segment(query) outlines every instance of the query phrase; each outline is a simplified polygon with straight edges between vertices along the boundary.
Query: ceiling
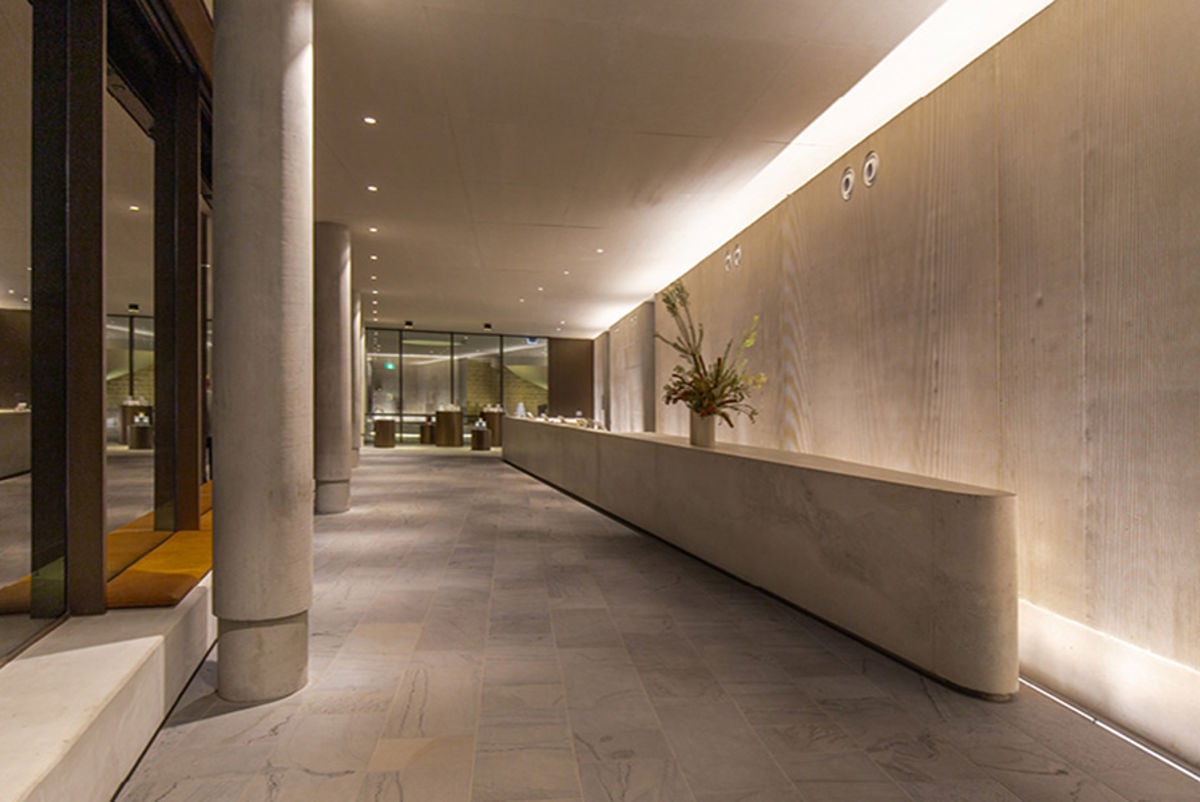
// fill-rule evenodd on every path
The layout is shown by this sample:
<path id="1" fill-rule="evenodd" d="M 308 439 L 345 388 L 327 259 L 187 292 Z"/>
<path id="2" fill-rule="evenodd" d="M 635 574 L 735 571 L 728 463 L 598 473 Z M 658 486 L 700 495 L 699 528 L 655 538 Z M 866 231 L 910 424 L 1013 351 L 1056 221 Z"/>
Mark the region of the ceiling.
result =
<path id="1" fill-rule="evenodd" d="M 709 217 L 939 6 L 940 0 L 327 0 L 315 0 L 316 219 L 343 222 L 353 229 L 355 288 L 363 291 L 367 323 L 471 332 L 490 322 L 497 333 L 592 337 L 692 265 L 672 262 L 674 239 Z M 9 114 L 0 130 L 0 306 L 27 308 L 30 65 L 28 0 L 0 0 L 0 96 Z M 107 111 L 107 307 L 115 314 L 138 302 L 143 314 L 152 314 L 152 143 L 116 102 Z"/>
<path id="2" fill-rule="evenodd" d="M 376 300 L 380 326 L 412 320 L 417 328 L 478 332 L 488 322 L 497 332 L 592 337 L 661 287 L 665 268 L 681 275 L 691 264 L 670 265 L 669 234 L 702 219 L 770 162 L 803 128 L 852 86 L 941 4 L 941 0 L 408 0 L 317 0 L 315 8 L 316 216 L 349 225 L 353 233 L 355 288 L 363 290 L 368 323 Z"/>

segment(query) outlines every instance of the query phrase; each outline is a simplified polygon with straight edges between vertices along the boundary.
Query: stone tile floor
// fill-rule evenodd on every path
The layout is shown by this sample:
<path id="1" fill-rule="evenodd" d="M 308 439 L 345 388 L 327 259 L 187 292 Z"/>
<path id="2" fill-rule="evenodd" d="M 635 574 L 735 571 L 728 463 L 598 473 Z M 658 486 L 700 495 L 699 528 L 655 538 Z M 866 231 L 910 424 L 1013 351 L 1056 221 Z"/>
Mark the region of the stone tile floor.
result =
<path id="1" fill-rule="evenodd" d="M 387 452 L 366 451 L 353 479 L 354 507 L 349 513 L 317 518 L 310 685 L 289 699 L 256 706 L 229 705 L 214 696 L 215 662 L 206 661 L 118 798 L 123 802 L 229 800 L 464 802 L 796 802 L 1122 800 L 1200 800 L 1199 785 L 1029 689 L 1007 704 L 988 703 L 952 692 L 841 634 L 644 534 L 638 533 L 487 455 L 406 448 Z"/>

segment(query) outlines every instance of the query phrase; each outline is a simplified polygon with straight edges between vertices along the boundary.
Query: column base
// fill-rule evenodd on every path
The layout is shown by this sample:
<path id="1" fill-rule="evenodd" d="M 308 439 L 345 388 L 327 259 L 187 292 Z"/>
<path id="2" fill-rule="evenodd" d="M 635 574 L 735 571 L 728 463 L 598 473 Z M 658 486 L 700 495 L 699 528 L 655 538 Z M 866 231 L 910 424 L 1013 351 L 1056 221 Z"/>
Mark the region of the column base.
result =
<path id="1" fill-rule="evenodd" d="M 347 511 L 350 507 L 350 480 L 317 480 L 315 495 L 315 513 L 320 514 L 333 514 Z"/>
<path id="2" fill-rule="evenodd" d="M 264 702 L 285 697 L 303 688 L 307 682 L 308 646 L 308 611 L 290 617 L 263 621 L 242 621 L 218 619 L 218 694 L 222 699 L 233 702 Z"/>
<path id="3" fill-rule="evenodd" d="M 354 447 L 352 450 L 351 459 L 351 463 L 352 467 L 358 467 L 360 463 L 360 451 L 359 447 Z"/>

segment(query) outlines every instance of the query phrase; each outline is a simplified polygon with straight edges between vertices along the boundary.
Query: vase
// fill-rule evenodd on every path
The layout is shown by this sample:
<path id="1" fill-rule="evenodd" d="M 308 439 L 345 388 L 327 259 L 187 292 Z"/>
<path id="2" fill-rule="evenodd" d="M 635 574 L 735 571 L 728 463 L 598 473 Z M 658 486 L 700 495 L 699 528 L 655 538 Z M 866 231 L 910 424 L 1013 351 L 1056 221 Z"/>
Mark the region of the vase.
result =
<path id="1" fill-rule="evenodd" d="M 697 447 L 710 448 L 715 447 L 715 430 L 717 419 L 716 415 L 703 416 L 691 411 L 690 422 L 690 444 Z"/>

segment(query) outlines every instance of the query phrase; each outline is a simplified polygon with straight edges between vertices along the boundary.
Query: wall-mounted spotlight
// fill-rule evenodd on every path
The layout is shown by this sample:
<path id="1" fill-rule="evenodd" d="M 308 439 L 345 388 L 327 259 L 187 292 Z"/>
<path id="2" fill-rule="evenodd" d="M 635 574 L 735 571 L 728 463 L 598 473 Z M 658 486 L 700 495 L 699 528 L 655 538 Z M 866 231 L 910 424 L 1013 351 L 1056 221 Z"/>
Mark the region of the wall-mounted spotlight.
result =
<path id="1" fill-rule="evenodd" d="M 140 311 L 140 305 L 136 303 L 129 303 L 127 309 L 129 314 L 138 314 Z"/>
<path id="2" fill-rule="evenodd" d="M 493 328 L 491 323 L 484 322 L 483 327 L 486 330 L 490 330 Z"/>
<path id="3" fill-rule="evenodd" d="M 407 319 L 404 323 L 405 328 L 412 328 L 413 326 L 413 321 Z"/>
<path id="4" fill-rule="evenodd" d="M 868 187 L 873 186 L 877 179 L 879 170 L 880 160 L 879 155 L 874 151 L 870 151 L 865 158 L 863 168 L 863 182 Z"/>

